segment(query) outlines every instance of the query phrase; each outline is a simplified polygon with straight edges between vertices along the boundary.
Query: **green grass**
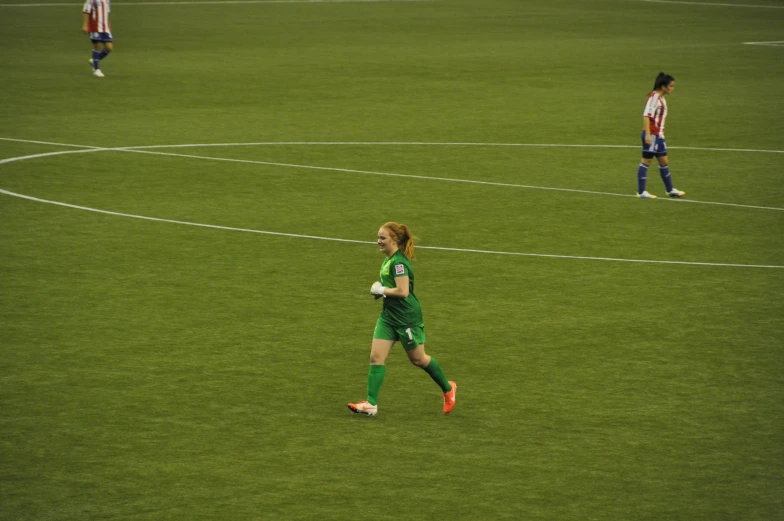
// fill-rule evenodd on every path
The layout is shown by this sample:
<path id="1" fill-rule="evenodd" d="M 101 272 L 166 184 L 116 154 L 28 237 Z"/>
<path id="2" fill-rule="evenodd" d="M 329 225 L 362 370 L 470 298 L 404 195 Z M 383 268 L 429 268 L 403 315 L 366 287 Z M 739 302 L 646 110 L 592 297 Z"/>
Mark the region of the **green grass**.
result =
<path id="1" fill-rule="evenodd" d="M 430 2 L 149 5 L 114 4 L 115 52 L 103 64 L 104 80 L 89 76 L 89 42 L 79 32 L 79 6 L 0 7 L 3 109 L 0 113 L 0 160 L 89 147 L 149 147 L 47 156 L 0 164 L 0 190 L 112 213 L 101 213 L 0 194 L 0 520 L 510 520 L 727 521 L 784 519 L 784 405 L 784 268 L 781 164 L 783 48 L 743 45 L 744 41 L 782 41 L 784 10 L 774 0 L 735 0 L 753 7 L 601 0 L 445 0 Z M 381 260 L 373 243 L 378 226 L 389 219 L 408 223 L 419 238 L 416 290 L 425 310 L 429 350 L 460 388 L 455 413 L 443 417 L 439 389 L 397 349 L 392 352 L 377 418 L 351 416 L 344 404 L 364 397 L 370 339 L 379 306 L 367 293 Z M 677 77 L 667 127 L 674 184 L 688 193 L 687 201 L 634 199 L 640 118 L 646 95 L 660 69 Z M 157 145 L 285 142 L 356 143 L 166 148 Z M 655 167 L 648 179 L 651 192 L 664 195 Z M 420 145 L 402 143 L 526 144 L 530 146 Z"/>

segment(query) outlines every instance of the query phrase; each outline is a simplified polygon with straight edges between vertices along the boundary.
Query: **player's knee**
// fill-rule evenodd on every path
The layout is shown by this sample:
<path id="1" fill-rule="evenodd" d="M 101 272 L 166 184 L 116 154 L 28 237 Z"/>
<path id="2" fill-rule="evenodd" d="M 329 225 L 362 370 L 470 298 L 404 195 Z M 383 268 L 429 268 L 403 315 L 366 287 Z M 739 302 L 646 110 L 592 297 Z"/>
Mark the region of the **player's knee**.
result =
<path id="1" fill-rule="evenodd" d="M 416 358 L 411 358 L 410 360 L 412 364 L 416 366 L 424 369 L 428 364 L 427 357 L 422 356 L 424 357 Z"/>

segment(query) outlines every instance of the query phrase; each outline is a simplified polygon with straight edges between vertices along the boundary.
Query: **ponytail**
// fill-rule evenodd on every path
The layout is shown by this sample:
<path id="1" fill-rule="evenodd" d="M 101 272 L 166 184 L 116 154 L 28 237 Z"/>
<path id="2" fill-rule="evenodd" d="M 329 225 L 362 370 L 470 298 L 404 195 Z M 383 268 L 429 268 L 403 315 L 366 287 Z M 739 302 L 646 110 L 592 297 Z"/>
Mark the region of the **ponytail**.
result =
<path id="1" fill-rule="evenodd" d="M 415 238 L 407 225 L 393 222 L 387 222 L 381 226 L 388 230 L 398 245 L 398 248 L 402 250 L 406 257 L 412 260 L 415 260 L 415 251 L 414 244 Z"/>
<path id="2" fill-rule="evenodd" d="M 661 87 L 666 86 L 670 83 L 676 79 L 672 76 L 661 71 L 657 76 L 654 84 L 653 91 L 658 91 Z"/>

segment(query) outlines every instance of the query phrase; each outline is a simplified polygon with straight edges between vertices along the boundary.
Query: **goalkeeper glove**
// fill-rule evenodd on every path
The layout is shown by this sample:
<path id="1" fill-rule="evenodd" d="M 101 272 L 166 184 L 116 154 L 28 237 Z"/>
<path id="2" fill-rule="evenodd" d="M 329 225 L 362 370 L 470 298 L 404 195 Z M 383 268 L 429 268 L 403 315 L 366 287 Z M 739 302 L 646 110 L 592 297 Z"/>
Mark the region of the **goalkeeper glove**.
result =
<path id="1" fill-rule="evenodd" d="M 385 287 L 379 282 L 377 281 L 373 283 L 373 284 L 370 291 L 376 300 L 379 298 L 384 297 L 384 293 Z"/>

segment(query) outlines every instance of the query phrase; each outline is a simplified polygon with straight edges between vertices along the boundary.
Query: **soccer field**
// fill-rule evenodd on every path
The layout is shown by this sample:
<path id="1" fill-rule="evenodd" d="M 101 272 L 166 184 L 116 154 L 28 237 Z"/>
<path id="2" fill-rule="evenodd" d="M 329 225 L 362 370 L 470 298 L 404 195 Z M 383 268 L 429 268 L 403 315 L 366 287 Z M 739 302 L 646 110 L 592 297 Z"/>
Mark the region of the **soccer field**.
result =
<path id="1" fill-rule="evenodd" d="M 89 39 L 80 32 L 80 4 L 0 0 L 0 332 L 0 520 L 365 521 L 433 520 L 760 521 L 784 520 L 784 167 L 784 4 L 777 0 L 655 1 L 622 0 L 116 1 L 111 11 L 115 50 L 102 64 L 105 79 L 91 76 Z M 390 356 L 376 418 L 353 416 L 345 403 L 365 398 L 370 342 L 380 305 L 368 293 L 383 257 L 374 243 L 379 226 L 387 220 L 407 223 L 419 239 L 414 270 L 428 334 L 427 348 L 459 388 L 454 413 L 444 416 L 440 389 L 395 346 Z M 647 187 L 659 200 L 635 198 L 642 109 L 659 70 L 677 78 L 666 127 L 672 177 L 686 199 L 667 199 L 656 167 L 651 167 Z"/>

